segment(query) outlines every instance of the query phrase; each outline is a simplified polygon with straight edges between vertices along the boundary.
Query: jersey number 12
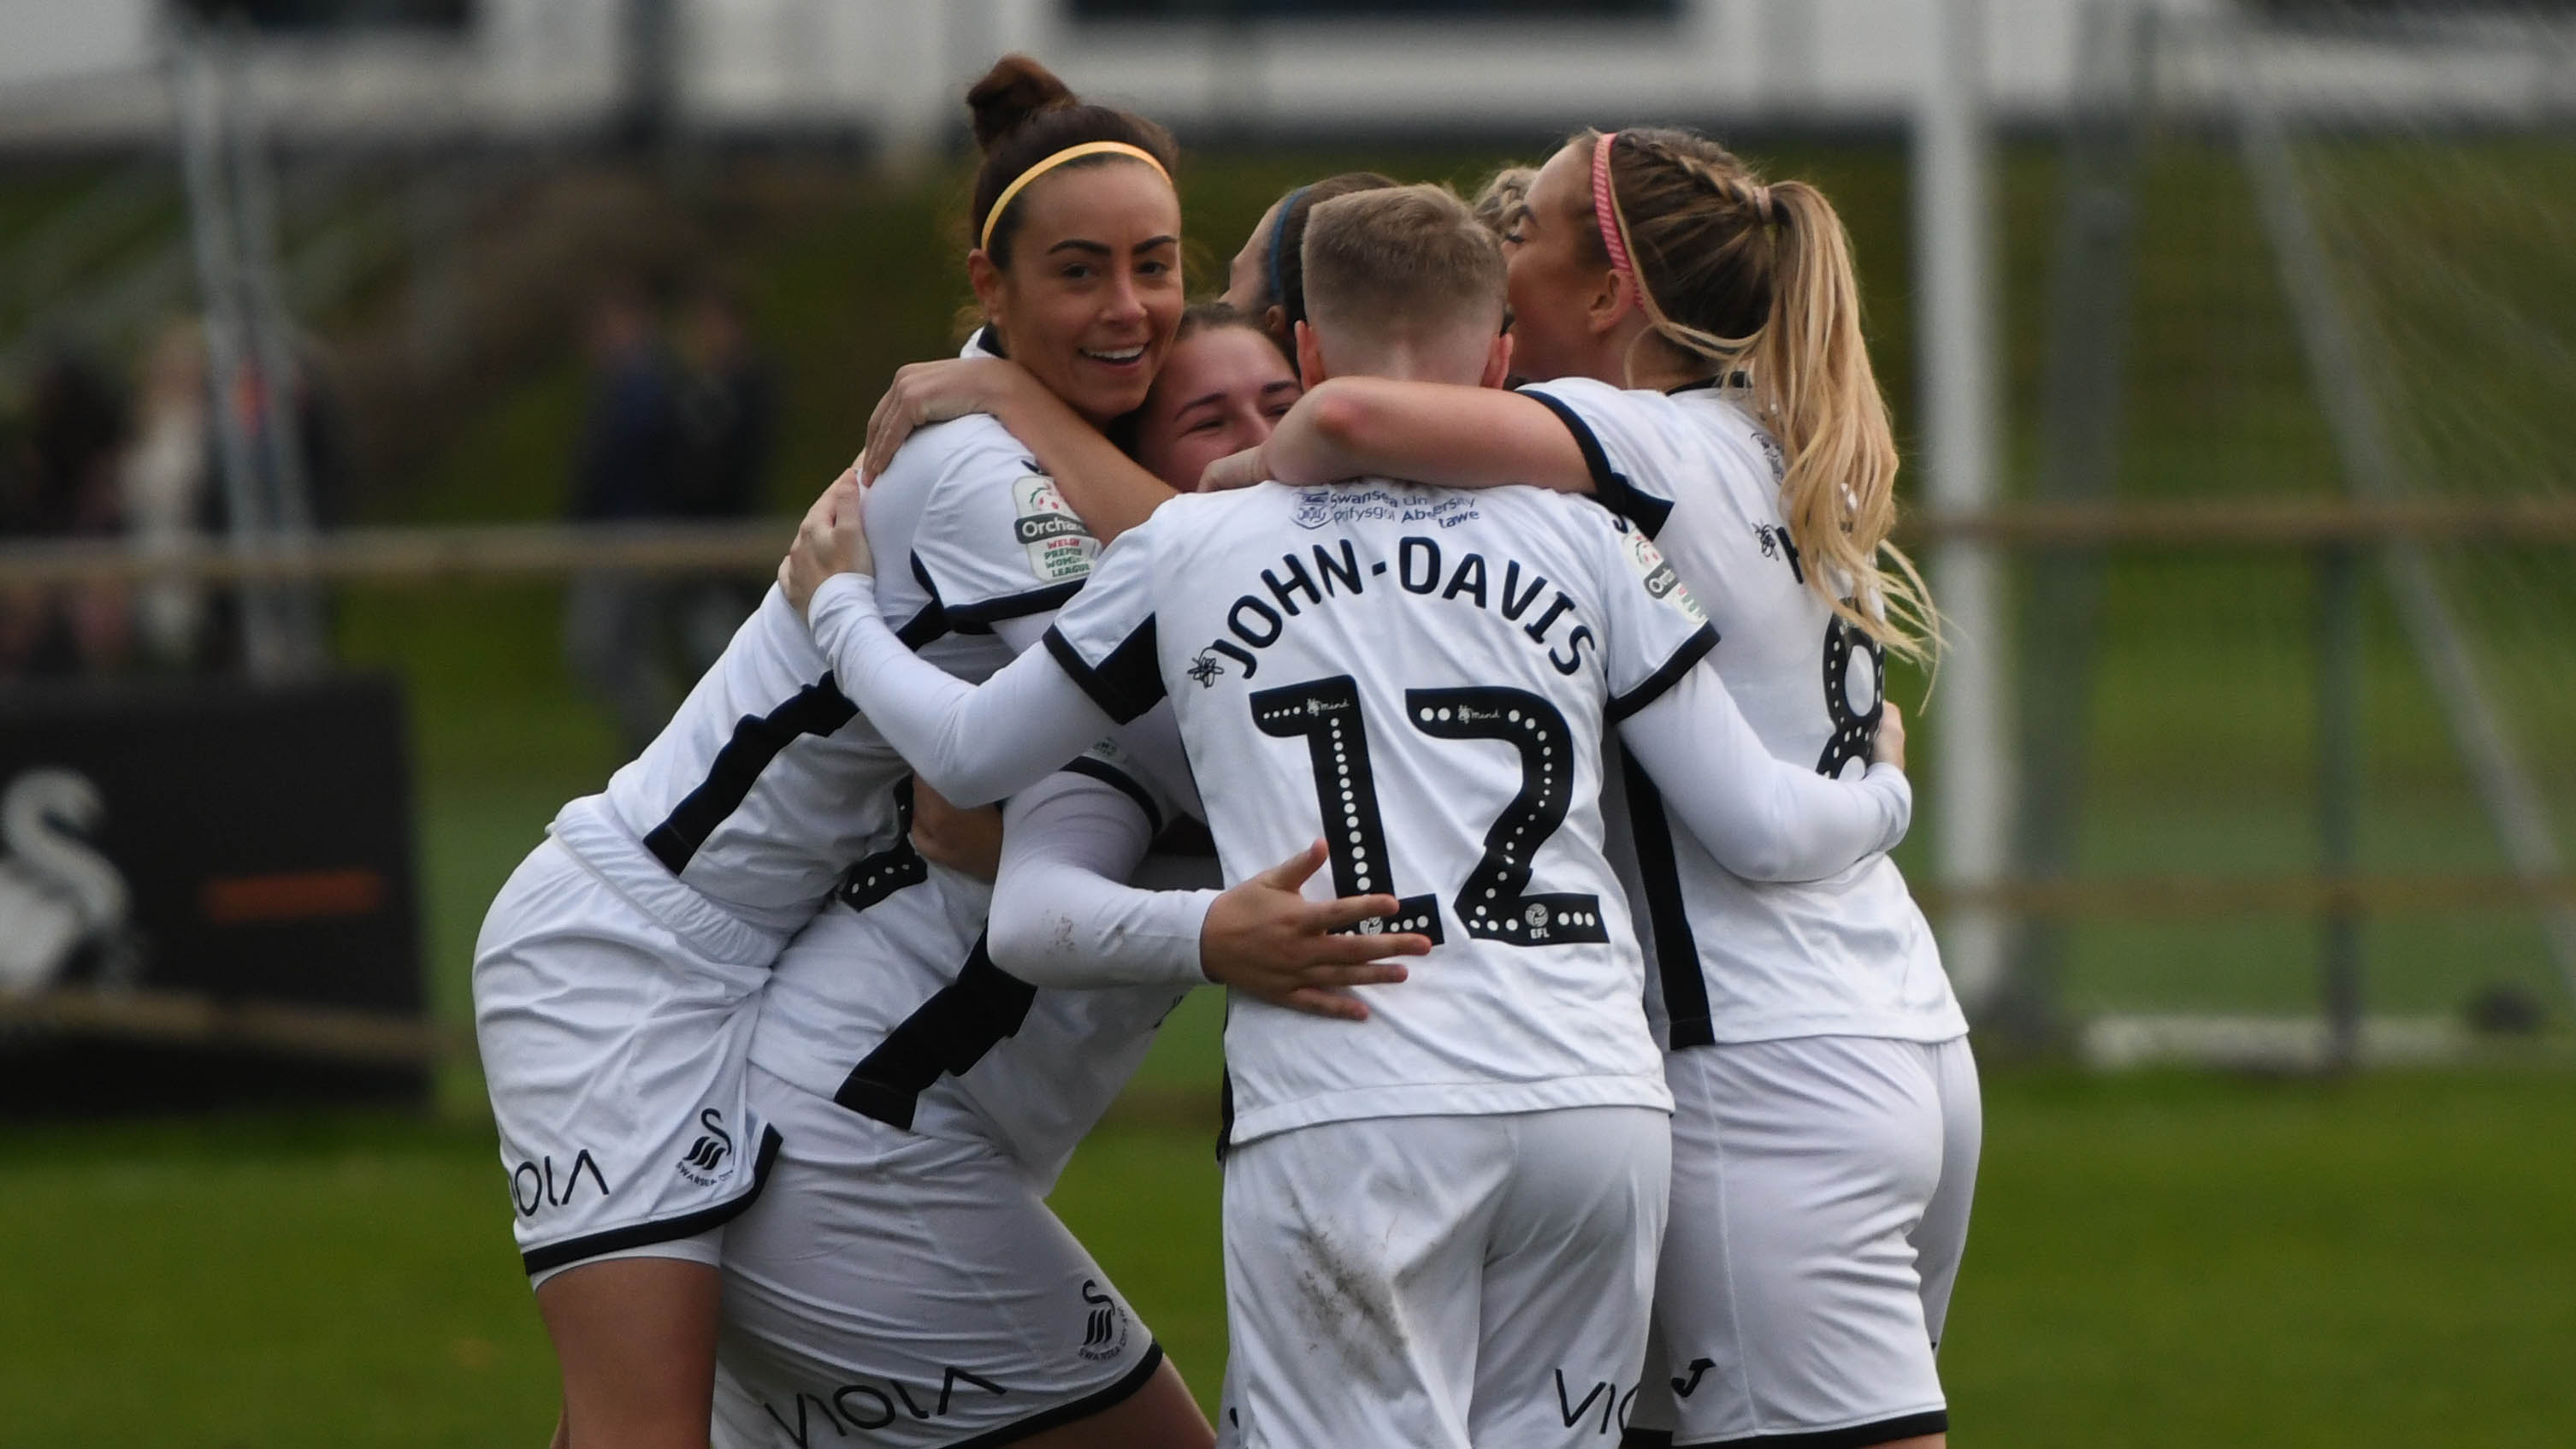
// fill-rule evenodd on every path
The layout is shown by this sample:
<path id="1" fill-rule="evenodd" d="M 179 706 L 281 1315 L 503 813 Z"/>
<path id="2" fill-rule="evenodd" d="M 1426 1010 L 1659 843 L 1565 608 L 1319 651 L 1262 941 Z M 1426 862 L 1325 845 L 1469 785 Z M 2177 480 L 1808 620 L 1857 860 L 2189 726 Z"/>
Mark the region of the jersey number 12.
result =
<path id="1" fill-rule="evenodd" d="M 1580 893 L 1530 893 L 1531 864 L 1545 840 L 1563 824 L 1571 800 L 1574 769 L 1571 731 L 1559 710 L 1536 694 L 1497 686 L 1406 691 L 1405 717 L 1415 729 L 1437 738 L 1494 740 L 1514 745 L 1521 768 L 1521 786 L 1486 833 L 1482 854 L 1451 903 L 1471 937 L 1524 946 L 1607 941 L 1597 896 Z M 1270 736 L 1306 740 L 1337 895 L 1386 893 L 1400 896 L 1396 913 L 1361 924 L 1361 933 L 1417 932 L 1437 943 L 1445 936 L 1432 895 L 1403 896 L 1392 875 L 1369 756 L 1367 729 L 1355 682 L 1347 675 L 1255 692 L 1248 698 L 1256 727 Z"/>

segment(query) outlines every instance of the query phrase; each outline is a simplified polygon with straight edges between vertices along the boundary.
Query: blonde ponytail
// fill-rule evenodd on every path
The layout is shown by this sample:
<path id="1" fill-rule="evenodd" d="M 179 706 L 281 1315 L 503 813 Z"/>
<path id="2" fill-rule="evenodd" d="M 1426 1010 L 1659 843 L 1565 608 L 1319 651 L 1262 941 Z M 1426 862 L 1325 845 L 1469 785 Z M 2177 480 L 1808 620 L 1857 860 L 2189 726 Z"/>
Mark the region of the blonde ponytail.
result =
<path id="1" fill-rule="evenodd" d="M 1763 188 L 1780 235 L 1769 317 L 1745 357 L 1759 411 L 1789 457 L 1779 502 L 1793 542 L 1808 561 L 1807 580 L 1843 619 L 1892 651 L 1919 662 L 1938 650 L 1938 617 L 1918 570 L 1890 538 L 1897 516 L 1893 487 L 1900 462 L 1886 405 L 1874 377 L 1861 324 L 1859 295 L 1845 228 L 1822 193 L 1804 182 L 1786 181 Z"/>
<path id="2" fill-rule="evenodd" d="M 1890 540 L 1897 514 L 1893 491 L 1899 461 L 1888 413 L 1870 365 L 1847 233 L 1824 194 L 1802 181 L 1765 184 L 1725 148 L 1687 132 L 1661 128 L 1622 131 L 1602 154 L 1611 166 L 1610 216 L 1635 267 L 1638 296 L 1655 339 L 1723 376 L 1742 372 L 1751 384 L 1757 416 L 1787 454 L 1778 503 L 1794 544 L 1806 560 L 1805 583 L 1842 619 L 1890 651 L 1919 662 L 1938 656 L 1939 618 L 1920 573 Z M 1599 134 L 1585 131 L 1574 143 L 1593 147 Z"/>

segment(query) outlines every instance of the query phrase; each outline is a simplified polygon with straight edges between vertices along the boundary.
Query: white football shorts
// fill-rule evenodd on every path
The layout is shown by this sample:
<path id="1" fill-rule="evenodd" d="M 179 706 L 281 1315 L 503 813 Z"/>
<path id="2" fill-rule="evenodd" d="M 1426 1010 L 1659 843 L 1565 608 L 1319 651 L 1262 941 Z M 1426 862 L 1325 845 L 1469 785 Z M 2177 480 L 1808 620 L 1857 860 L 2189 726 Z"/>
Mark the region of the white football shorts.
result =
<path id="1" fill-rule="evenodd" d="M 1112 1408 L 1147 1385 L 1163 1359 L 1160 1346 L 1086 1251 L 1054 1215 L 1014 1161 L 985 1142 L 920 1135 L 874 1121 L 754 1066 L 753 1103 L 787 1138 L 762 1199 L 726 1229 L 714 1442 L 718 1449 L 849 1442 L 914 1449 L 1005 1444 Z"/>
<path id="2" fill-rule="evenodd" d="M 1329 1446 L 1402 1445 L 1420 1449 L 1561 1449 L 1617 1443 L 1644 1354 L 1656 1256 L 1668 1197 L 1669 1119 L 1657 1108 L 1602 1106 L 1507 1114 L 1358 1119 L 1300 1127 L 1232 1148 L 1224 1169 L 1223 1212 L 1230 1341 L 1222 1442 L 1251 1449 L 1325 1449 Z"/>
<path id="3" fill-rule="evenodd" d="M 745 1101 L 744 1076 L 765 965 L 718 960 L 657 922 L 561 844 L 549 838 L 523 861 L 497 896 L 478 939 L 472 977 L 477 1039 L 525 1266 L 536 1282 L 579 1263 L 607 1257 L 662 1256 L 714 1263 L 722 1224 L 756 1196 L 778 1140 Z"/>
<path id="4" fill-rule="evenodd" d="M 1668 1056 L 1674 1097 L 1671 1210 L 1655 1301 L 1655 1333 L 1629 1443 L 1636 1445 L 1789 1445 L 1850 1449 L 1947 1431 L 1946 1403 L 1934 1358 L 1965 1242 L 1982 1128 L 1976 1068 L 1965 1036 L 1937 1043 L 1866 1037 L 1814 1037 L 1692 1048 Z"/>

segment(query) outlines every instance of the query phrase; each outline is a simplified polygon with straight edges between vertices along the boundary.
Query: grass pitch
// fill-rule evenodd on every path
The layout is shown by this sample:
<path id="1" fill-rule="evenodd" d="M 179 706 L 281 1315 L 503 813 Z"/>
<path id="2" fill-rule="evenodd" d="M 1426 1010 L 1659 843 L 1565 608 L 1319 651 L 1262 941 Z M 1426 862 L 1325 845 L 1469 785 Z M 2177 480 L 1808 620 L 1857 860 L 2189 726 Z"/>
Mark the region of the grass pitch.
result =
<path id="1" fill-rule="evenodd" d="M 2338 1084 L 2171 1077 L 1989 1079 L 1985 1173 L 1943 1365 L 1963 1446 L 2563 1445 L 2575 1440 L 2576 1076 L 2493 1072 L 2384 1076 Z M 553 1417 L 553 1367 L 516 1266 L 478 1080 L 462 1063 L 444 1077 L 438 1117 L 0 1129 L 0 1446 L 538 1445 Z M 2294 872 L 2313 861 L 2313 657 L 2306 560 L 2115 562 L 2093 703 L 2098 736 L 2082 871 Z M 403 673 L 414 699 L 432 998 L 449 1021 L 465 1016 L 464 963 L 484 905 L 563 799 L 599 787 L 620 756 L 602 721 L 564 682 L 552 589 L 514 585 L 342 595 L 342 657 Z M 2141 446 L 2123 468 L 2122 498 L 2329 492 L 2333 466 L 2240 196 L 2188 157 L 2151 177 L 2130 402 Z M 741 277 L 789 393 L 772 504 L 790 510 L 851 455 L 863 413 L 896 363 L 944 353 L 956 253 L 937 230 L 958 178 L 880 184 L 798 175 L 742 188 L 720 251 Z M 1207 1397 L 1224 1356 L 1209 1130 L 1139 1110 L 1085 1144 L 1055 1200 Z M 2066 982 L 2070 1009 L 2304 1010 L 2314 1003 L 2312 925 L 2284 919 L 2100 922 L 2079 931 Z M 2497 862 L 2422 683 L 2376 595 L 2371 612 L 2364 867 L 2478 869 Z M 581 390 L 570 337 L 412 488 L 370 500 L 370 522 L 549 517 L 559 511 Z M 1912 345 L 1901 155 L 1863 146 L 1777 154 L 1778 170 L 1823 183 L 1852 224 L 1884 387 L 1909 417 Z M 2375 922 L 2370 942 L 2373 1010 L 2442 1012 L 2499 975 L 2556 1000 L 2527 915 Z M 2056 199 L 2047 155 L 2017 149 L 2002 168 L 2007 380 L 2016 461 L 2032 455 Z M 1355 155 L 1202 158 L 1184 178 L 1205 279 L 1279 189 L 1353 164 L 1472 181 L 1492 157 Z M 1139 1081 L 1157 1104 L 1198 1103 L 1209 1078 L 1215 1015 L 1200 1001 L 1175 1018 Z M 2536 588 L 2481 596 L 2527 619 L 2541 660 L 2563 658 L 2564 596 Z M 2568 738 L 2576 695 L 2540 693 L 2518 717 L 2534 741 Z M 1937 696 L 1916 735 L 1924 759 L 1941 725 Z"/>
<path id="2" fill-rule="evenodd" d="M 2576 1351 L 2575 1077 L 2497 1073 L 2382 1076 L 2339 1084 L 2148 1076 L 2103 1079 L 2002 1075 L 1987 1081 L 1987 1148 L 1972 1237 L 1943 1357 L 1960 1444 L 1984 1446 L 2338 1446 L 2358 1442 L 2503 1448 L 2565 1445 L 2576 1420 L 2565 1371 Z M 345 1119 L 8 1130 L 0 1143 L 0 1445 L 489 1446 L 541 1443 L 553 1416 L 553 1367 L 511 1252 L 500 1176 L 484 1125 Z M 1206 1399 L 1224 1361 L 1215 1168 L 1206 1131 L 1137 1114 L 1094 1135 L 1054 1199 Z"/>

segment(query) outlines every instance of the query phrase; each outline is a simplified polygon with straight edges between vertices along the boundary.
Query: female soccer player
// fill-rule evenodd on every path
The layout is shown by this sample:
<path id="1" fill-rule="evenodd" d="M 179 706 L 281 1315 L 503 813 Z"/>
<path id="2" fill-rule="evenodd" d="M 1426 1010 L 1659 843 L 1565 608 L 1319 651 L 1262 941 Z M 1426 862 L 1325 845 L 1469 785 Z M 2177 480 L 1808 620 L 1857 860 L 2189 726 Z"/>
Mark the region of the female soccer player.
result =
<path id="1" fill-rule="evenodd" d="M 1400 980 L 1401 969 L 1370 964 L 1404 947 L 1328 932 L 1391 905 L 1381 897 L 1318 906 L 1296 894 L 1315 862 L 1290 865 L 1232 891 L 1122 893 L 1101 917 L 984 925 L 990 893 L 980 882 L 925 866 L 901 836 L 865 861 L 779 960 L 750 1053 L 750 1101 L 787 1136 L 767 1192 L 726 1232 L 716 1417 L 720 1444 L 840 1438 L 930 1446 L 978 1443 L 1200 1449 L 1211 1430 L 1152 1336 L 1043 1201 L 1056 1173 L 1140 1059 L 1155 1027 L 1193 983 L 1244 978 L 1292 955 L 1333 966 L 1320 978 L 1280 983 L 1297 1004 L 1342 1013 L 1321 986 Z M 1045 158 L 1098 139 L 1061 131 L 1064 108 L 1043 99 L 1018 126 L 1059 129 L 1037 148 L 978 112 L 990 142 L 975 280 L 989 322 L 984 341 L 1093 426 L 1136 409 L 1127 389 L 1085 388 L 1093 357 L 1150 356 L 1165 364 L 1137 422 L 1141 450 L 1197 472 L 1220 449 L 1258 440 L 1295 393 L 1268 344 L 1211 313 L 1180 326 L 1176 275 L 1160 283 L 1178 211 L 1160 171 L 1137 163 L 1047 172 Z M 1087 574 L 1089 538 L 1011 435 L 982 416 L 918 433 L 894 456 L 871 497 L 884 527 L 910 529 L 909 588 L 889 617 L 922 652 L 970 679 L 990 670 Z M 1198 808 L 1188 775 L 1158 769 L 1178 751 L 1105 743 L 1012 808 L 1005 870 L 1043 869 L 1065 823 L 1074 859 L 1123 881 L 1159 825 Z M 1020 956 L 1089 932 L 1115 935 L 1124 989 L 1043 993 L 1009 972 Z M 1055 293 L 1113 293 L 1138 292 L 1142 330 L 1099 332 L 1100 309 Z M 1031 151 L 1016 198 L 1001 161 Z M 1067 538 L 1086 549 L 1077 571 L 1055 555 Z"/>
<path id="2" fill-rule="evenodd" d="M 598 794 L 568 804 L 495 901 L 478 942 L 474 975 L 477 1030 L 524 1262 L 562 1366 L 565 1410 L 556 1441 L 576 1448 L 707 1444 L 723 1225 L 750 1205 L 782 1151 L 774 1121 L 747 1100 L 746 1071 L 759 996 L 783 947 L 827 899 L 857 900 L 929 872 L 909 857 L 901 764 L 835 687 L 801 620 L 773 592 L 655 741 Z M 1087 418 L 1130 412 L 1144 396 L 1181 309 L 1171 145 L 1159 127 L 1125 113 L 1080 105 L 1042 68 L 1012 58 L 971 93 L 989 155 L 976 192 L 982 242 L 968 262 L 993 324 L 986 334 Z M 905 603 L 912 628 L 943 632 L 923 646 L 960 673 L 989 673 L 1080 583 L 1096 547 L 1008 437 L 969 424 L 917 444 L 906 486 L 883 491 L 922 599 Z M 839 962 L 839 992 L 864 992 L 871 963 Z"/>
<path id="3" fill-rule="evenodd" d="M 1135 429 L 1135 462 L 1172 490 L 1192 491 L 1209 463 L 1264 441 L 1301 393 L 1297 375 L 1276 349 L 1266 346 L 1267 334 L 1250 316 L 1224 302 L 1198 304 L 1187 311 Z"/>
<path id="4" fill-rule="evenodd" d="M 1836 876 L 1903 833 L 1903 778 L 1873 769 L 1859 790 L 1769 757 L 1713 678 L 1691 667 L 1717 640 L 1649 543 L 1599 511 L 1525 489 L 1475 495 L 1382 482 L 1343 506 L 1315 489 L 1175 501 L 1123 543 L 1048 633 L 1046 655 L 1021 657 L 977 690 L 913 656 L 882 620 L 863 577 L 809 583 L 816 634 L 890 738 L 946 792 L 988 799 L 1033 782 L 1066 748 L 1168 700 L 1209 786 L 1210 824 L 1236 877 L 1320 809 L 1343 889 L 1415 891 L 1383 925 L 1449 942 L 1418 982 L 1371 998 L 1378 1013 L 1344 1040 L 1240 1000 L 1227 1036 L 1236 1092 L 1226 1200 L 1229 1300 L 1248 1437 L 1272 1443 L 1460 1443 L 1557 1434 L 1568 1379 L 1609 1419 L 1646 1347 L 1648 1296 L 1666 1201 L 1670 1095 L 1641 1009 L 1644 974 L 1600 844 L 1598 731 L 1614 726 L 1672 784 L 1674 809 L 1734 868 L 1766 880 Z M 1319 210 L 1310 258 L 1334 231 L 1332 286 L 1318 267 L 1313 296 L 1331 367 L 1498 383 L 1506 361 L 1500 248 L 1453 196 L 1425 187 L 1338 199 Z M 1327 1279 L 1333 1305 L 1376 1304 L 1364 1315 L 1299 1307 Z M 830 541 L 811 571 L 803 535 L 790 571 L 807 580 L 829 573 Z M 861 513 L 851 489 L 834 529 Z"/>
<path id="5" fill-rule="evenodd" d="M 1526 210 L 1529 192 L 1536 179 L 1536 167 L 1512 166 L 1497 171 L 1479 190 L 1473 202 L 1474 215 L 1502 240 L 1507 250 L 1518 245 L 1521 219 Z"/>
<path id="6" fill-rule="evenodd" d="M 1539 170 L 1508 252 L 1517 370 L 1546 381 L 1513 393 L 1349 377 L 1313 388 L 1261 451 L 1220 464 L 1213 481 L 1315 484 L 1372 473 L 1466 486 L 1512 480 L 1590 493 L 1652 536 L 1722 634 L 1712 660 L 1772 753 L 1838 775 L 1865 764 L 1883 700 L 1883 651 L 1922 654 L 1934 615 L 1912 567 L 1889 544 L 1897 454 L 1867 355 L 1846 234 L 1823 193 L 1799 181 L 1767 183 L 1719 145 L 1678 129 L 1581 132 Z M 1637 1443 L 1942 1444 L 1948 1422 L 1934 1357 L 1963 1245 L 1980 1136 L 1977 1084 L 1962 1017 L 1919 909 L 1884 856 L 1823 883 L 1757 884 L 1731 876 L 1670 825 L 1650 783 L 1629 772 L 1638 913 L 1647 931 L 1675 1108 L 1672 1208 L 1657 1294 L 1658 1342 L 1632 1419 Z"/>
<path id="7" fill-rule="evenodd" d="M 1293 357 L 1295 325 L 1307 319 L 1303 280 L 1302 244 L 1308 219 L 1317 205 L 1337 197 L 1396 186 L 1397 182 L 1377 172 L 1342 173 L 1291 189 L 1266 210 L 1230 264 L 1227 288 L 1221 300 L 1259 323 L 1284 354 Z"/>
<path id="8" fill-rule="evenodd" d="M 1024 442 L 1058 482 L 1072 508 L 1104 544 L 1142 520 L 1176 489 L 1123 451 L 1020 368 L 972 356 L 904 366 L 873 411 L 860 470 L 862 480 L 878 477 L 914 429 L 974 413 L 989 413 Z M 1396 184 L 1378 173 L 1344 173 L 1293 189 L 1267 210 L 1232 262 L 1225 304 L 1271 339 L 1284 357 L 1293 357 L 1293 328 L 1305 315 L 1302 262 L 1299 252 L 1307 218 L 1321 201 Z M 1177 491 L 1196 487 L 1192 476 Z"/>

